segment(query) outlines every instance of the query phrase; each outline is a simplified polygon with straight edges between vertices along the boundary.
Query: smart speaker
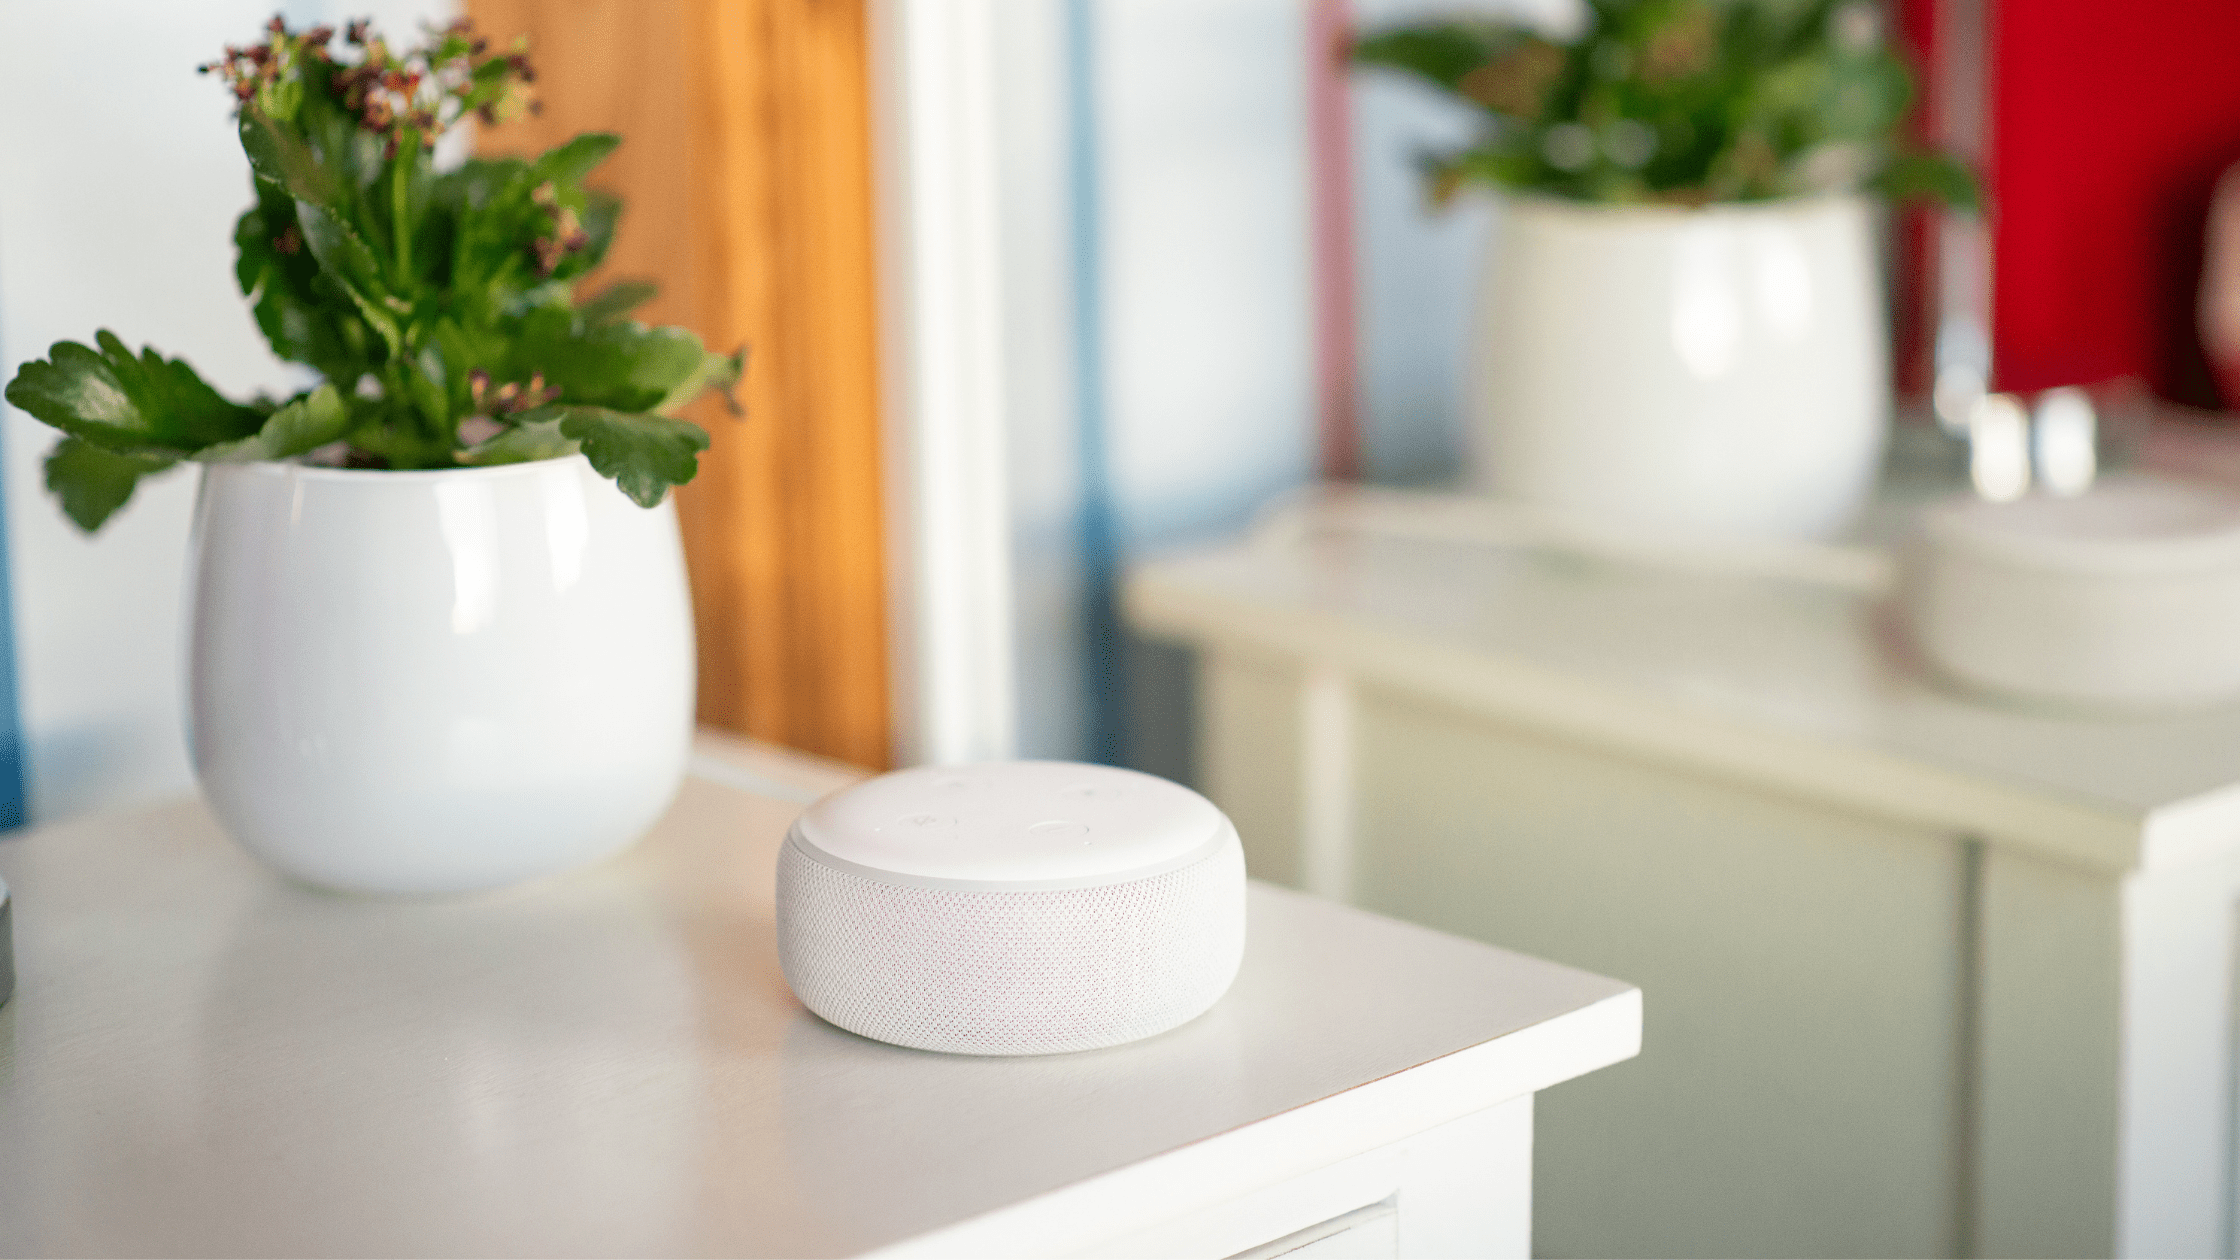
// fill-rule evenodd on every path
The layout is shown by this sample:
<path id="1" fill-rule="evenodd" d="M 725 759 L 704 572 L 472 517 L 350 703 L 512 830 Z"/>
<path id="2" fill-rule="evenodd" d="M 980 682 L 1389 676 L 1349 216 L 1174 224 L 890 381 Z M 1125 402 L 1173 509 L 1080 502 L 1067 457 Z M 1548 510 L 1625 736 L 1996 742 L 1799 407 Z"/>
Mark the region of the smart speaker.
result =
<path id="1" fill-rule="evenodd" d="M 2035 495 L 2003 505 L 1965 497 L 1929 506 L 1902 557 L 1902 601 L 1916 644 L 1941 673 L 1978 691 L 2087 709 L 2125 711 L 2207 706 L 2240 698 L 2240 495 L 2220 486 L 2138 473 L 2108 477 L 2075 496 Z"/>
<path id="2" fill-rule="evenodd" d="M 1244 940 L 1244 866 L 1237 832 L 1221 811 L 1195 792 L 1150 775 L 1102 766 L 1055 762 L 1014 762 L 901 770 L 822 798 L 795 821 L 782 848 L 777 871 L 778 944 L 785 977 L 809 1010 L 838 1026 L 880 1041 L 924 1049 L 976 1055 L 1029 1055 L 1107 1047 L 1164 1032 L 1205 1012 L 1228 990 L 1240 964 Z"/>

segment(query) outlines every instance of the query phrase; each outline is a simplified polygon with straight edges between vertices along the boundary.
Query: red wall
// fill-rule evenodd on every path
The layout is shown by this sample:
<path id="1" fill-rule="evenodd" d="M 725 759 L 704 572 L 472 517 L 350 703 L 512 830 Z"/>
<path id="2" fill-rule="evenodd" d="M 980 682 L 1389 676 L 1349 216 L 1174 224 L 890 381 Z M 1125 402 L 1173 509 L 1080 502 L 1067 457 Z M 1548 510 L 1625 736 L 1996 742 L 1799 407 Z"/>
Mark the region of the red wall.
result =
<path id="1" fill-rule="evenodd" d="M 1995 224 L 1994 335 L 1999 386 L 2023 391 L 2130 376 L 2146 380 L 2165 396 L 2205 405 L 2214 399 L 2192 322 L 2205 207 L 2217 172 L 2240 158 L 2240 3 L 2235 0 L 2007 0 L 1997 3 L 1990 186 Z"/>
<path id="2" fill-rule="evenodd" d="M 1927 206 L 1913 205 L 1898 209 L 1895 225 L 1895 261 L 1891 281 L 1894 386 L 1901 397 L 1922 398 L 1931 392 L 1934 371 L 1933 356 L 1937 301 L 1929 276 L 1933 254 L 1933 213 Z M 1899 41 L 1913 69 L 1917 99 L 1909 127 L 1916 142 L 1930 143 L 1935 135 L 1938 105 L 1937 84 L 1932 73 L 1937 0 L 1897 0 L 1896 15 Z"/>

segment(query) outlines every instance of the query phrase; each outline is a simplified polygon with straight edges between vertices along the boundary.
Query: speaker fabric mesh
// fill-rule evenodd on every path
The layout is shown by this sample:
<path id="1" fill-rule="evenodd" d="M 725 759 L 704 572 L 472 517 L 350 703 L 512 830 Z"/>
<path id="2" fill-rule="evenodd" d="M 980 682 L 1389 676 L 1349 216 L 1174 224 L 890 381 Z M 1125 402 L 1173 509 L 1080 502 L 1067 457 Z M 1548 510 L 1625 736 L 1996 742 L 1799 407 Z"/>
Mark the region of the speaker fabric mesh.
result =
<path id="1" fill-rule="evenodd" d="M 836 1025 L 881 1041 L 924 1049 L 979 1055 L 1045 1054 L 1120 1044 L 1164 1031 L 1203 1013 L 1229 988 L 1241 961 L 1244 938 L 1244 865 L 1233 833 L 1224 845 L 1191 866 L 1147 878 L 1083 888 L 1022 891 L 967 891 L 891 885 L 817 862 L 790 840 L 782 849 L 778 874 L 777 923 L 781 961 L 788 982 L 810 1010 Z"/>

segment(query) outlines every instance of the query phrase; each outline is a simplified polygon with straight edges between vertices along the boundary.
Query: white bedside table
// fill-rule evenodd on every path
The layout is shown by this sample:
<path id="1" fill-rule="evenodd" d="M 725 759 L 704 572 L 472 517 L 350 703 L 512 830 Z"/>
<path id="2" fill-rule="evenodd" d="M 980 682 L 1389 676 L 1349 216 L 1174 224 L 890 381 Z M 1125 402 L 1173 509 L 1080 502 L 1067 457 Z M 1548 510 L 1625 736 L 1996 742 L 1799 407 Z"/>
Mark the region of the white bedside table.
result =
<path id="1" fill-rule="evenodd" d="M 1575 1255 L 2233 1255 L 2236 923 L 2240 915 L 2240 709 L 2127 720 L 2035 714 L 1966 699 L 1926 682 L 1887 623 L 1868 555 L 1821 566 L 1822 581 L 1758 578 L 1595 558 L 1578 550 L 1489 545 L 1501 522 L 1461 500 L 1394 500 L 1374 492 L 1305 509 L 1287 533 L 1141 567 L 1125 593 L 1135 627 L 1198 649 L 1201 785 L 1240 825 L 1253 874 L 1553 959 L 1633 978 L 1658 997 L 1652 1054 L 1551 1100 L 1542 1117 L 1536 1216 L 1541 1251 Z"/>
<path id="2" fill-rule="evenodd" d="M 844 778 L 728 740 L 709 739 L 694 779 L 652 837 L 616 862 L 521 890 L 452 901 L 344 899 L 288 886 L 233 849 L 195 802 L 63 824 L 0 843 L 0 874 L 15 888 L 19 992 L 0 1012 L 0 1254 L 1194 1255 L 1526 1254 L 1533 1092 L 1636 1053 L 1641 993 L 1628 985 L 1261 886 L 1252 890 L 1249 953 L 1235 990 L 1200 1021 L 1135 1046 L 1039 1059 L 967 1059 L 881 1046 L 807 1016 L 785 987 L 773 951 L 771 901 L 775 848 L 798 805 Z"/>

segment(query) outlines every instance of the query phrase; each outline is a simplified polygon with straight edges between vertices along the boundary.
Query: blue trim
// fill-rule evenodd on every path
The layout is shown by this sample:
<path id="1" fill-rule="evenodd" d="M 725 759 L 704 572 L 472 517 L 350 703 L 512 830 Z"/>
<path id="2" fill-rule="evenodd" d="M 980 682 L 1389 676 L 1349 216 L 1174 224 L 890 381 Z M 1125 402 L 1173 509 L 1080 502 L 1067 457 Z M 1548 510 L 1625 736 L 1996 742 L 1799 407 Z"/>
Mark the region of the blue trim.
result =
<path id="1" fill-rule="evenodd" d="M 1074 360 L 1080 501 L 1078 528 L 1083 574 L 1084 669 L 1087 686 L 1087 755 L 1093 760 L 1119 765 L 1124 752 L 1124 644 L 1116 594 L 1120 573 L 1121 529 L 1110 467 L 1103 304 L 1102 217 L 1093 0 L 1065 0 L 1064 35 L 1069 123 L 1068 190 L 1071 205 Z"/>
<path id="2" fill-rule="evenodd" d="M 0 496 L 0 831 L 22 827 L 28 816 L 25 777 L 24 736 L 18 692 L 12 570 L 5 523 L 4 496 Z M 0 336 L 0 369 L 12 375 L 17 362 L 14 357 L 6 352 L 5 338 Z M 0 404 L 0 426 L 9 423 L 10 408 Z"/>

